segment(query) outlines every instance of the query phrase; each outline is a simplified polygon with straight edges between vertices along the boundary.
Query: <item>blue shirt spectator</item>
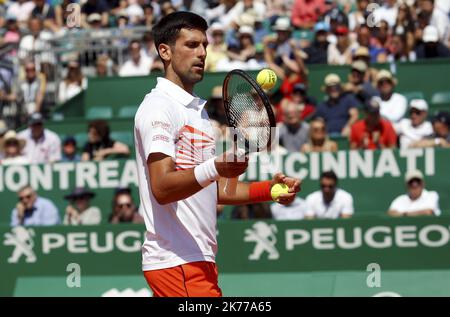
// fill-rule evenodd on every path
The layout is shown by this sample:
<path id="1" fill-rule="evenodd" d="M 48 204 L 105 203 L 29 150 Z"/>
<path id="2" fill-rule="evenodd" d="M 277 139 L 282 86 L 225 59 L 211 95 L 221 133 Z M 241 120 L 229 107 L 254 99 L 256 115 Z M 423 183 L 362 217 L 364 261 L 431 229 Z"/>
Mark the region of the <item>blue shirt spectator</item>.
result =
<path id="1" fill-rule="evenodd" d="M 348 136 L 349 134 L 351 125 L 358 119 L 358 110 L 357 110 L 359 103 L 355 96 L 351 93 L 343 94 L 342 91 L 341 82 L 339 76 L 335 74 L 331 74 L 326 77 L 325 82 L 328 99 L 320 104 L 317 109 L 316 114 L 317 117 L 321 117 L 326 121 L 327 127 L 327 132 L 330 134 Z"/>
<path id="2" fill-rule="evenodd" d="M 19 202 L 12 211 L 11 220 L 11 226 L 13 227 L 21 225 L 26 226 L 40 226 L 55 225 L 60 223 L 60 216 L 57 208 L 49 199 L 38 197 L 34 190 L 30 186 L 26 186 L 18 191 Z"/>

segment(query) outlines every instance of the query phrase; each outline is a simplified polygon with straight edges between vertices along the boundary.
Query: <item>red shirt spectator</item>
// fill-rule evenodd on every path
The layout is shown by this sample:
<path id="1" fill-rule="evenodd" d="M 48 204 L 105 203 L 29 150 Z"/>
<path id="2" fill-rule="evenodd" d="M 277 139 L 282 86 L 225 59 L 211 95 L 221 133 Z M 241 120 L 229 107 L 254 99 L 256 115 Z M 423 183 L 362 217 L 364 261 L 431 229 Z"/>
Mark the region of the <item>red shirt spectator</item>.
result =
<path id="1" fill-rule="evenodd" d="M 292 10 L 291 20 L 293 25 L 298 28 L 304 28 L 311 29 L 317 21 L 319 17 L 326 11 L 325 0 L 295 0 L 293 5 Z"/>
<path id="2" fill-rule="evenodd" d="M 290 88 L 290 93 L 284 96 L 280 103 L 276 107 L 276 118 L 277 122 L 282 122 L 284 119 L 284 112 L 290 104 L 298 105 L 300 112 L 300 116 L 301 120 L 304 120 L 315 112 L 315 103 L 313 99 L 307 96 L 306 87 L 303 83 L 297 83 Z"/>
<path id="3" fill-rule="evenodd" d="M 379 106 L 378 97 L 373 97 L 366 106 L 366 118 L 358 121 L 351 128 L 350 140 L 351 148 L 354 149 L 370 149 L 372 150 L 377 149 L 392 148 L 396 146 L 397 142 L 397 136 L 391 123 L 386 120 L 381 118 L 379 112 Z"/>

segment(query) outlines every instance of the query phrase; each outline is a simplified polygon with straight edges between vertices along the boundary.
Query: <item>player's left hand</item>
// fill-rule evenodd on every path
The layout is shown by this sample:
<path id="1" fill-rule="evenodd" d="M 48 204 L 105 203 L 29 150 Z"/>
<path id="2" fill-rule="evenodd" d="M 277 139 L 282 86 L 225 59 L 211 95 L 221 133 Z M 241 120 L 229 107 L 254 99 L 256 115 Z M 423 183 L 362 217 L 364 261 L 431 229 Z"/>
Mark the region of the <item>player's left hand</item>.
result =
<path id="1" fill-rule="evenodd" d="M 301 186 L 302 180 L 296 178 L 288 177 L 282 173 L 276 173 L 273 177 L 272 182 L 272 186 L 278 183 L 283 183 L 289 187 L 288 193 L 286 194 L 281 194 L 278 198 L 277 202 L 284 205 L 288 205 L 292 203 L 296 197 L 296 193 L 300 191 L 301 190 Z"/>

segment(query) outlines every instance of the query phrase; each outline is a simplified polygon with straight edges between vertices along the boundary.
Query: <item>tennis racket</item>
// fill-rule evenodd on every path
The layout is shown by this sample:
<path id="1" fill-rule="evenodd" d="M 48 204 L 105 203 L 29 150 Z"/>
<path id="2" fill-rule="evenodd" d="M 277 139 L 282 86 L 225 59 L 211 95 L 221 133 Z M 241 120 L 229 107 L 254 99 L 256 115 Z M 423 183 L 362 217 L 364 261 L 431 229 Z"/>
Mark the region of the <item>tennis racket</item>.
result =
<path id="1" fill-rule="evenodd" d="M 251 153 L 269 150 L 275 136 L 274 129 L 276 125 L 274 114 L 271 105 L 267 96 L 255 80 L 242 70 L 236 69 L 229 72 L 226 76 L 223 83 L 223 97 L 225 112 L 228 124 L 233 140 L 233 150 L 236 157 L 248 156 Z M 224 190 L 229 195 L 235 195 L 238 177 L 230 179 L 227 179 Z"/>

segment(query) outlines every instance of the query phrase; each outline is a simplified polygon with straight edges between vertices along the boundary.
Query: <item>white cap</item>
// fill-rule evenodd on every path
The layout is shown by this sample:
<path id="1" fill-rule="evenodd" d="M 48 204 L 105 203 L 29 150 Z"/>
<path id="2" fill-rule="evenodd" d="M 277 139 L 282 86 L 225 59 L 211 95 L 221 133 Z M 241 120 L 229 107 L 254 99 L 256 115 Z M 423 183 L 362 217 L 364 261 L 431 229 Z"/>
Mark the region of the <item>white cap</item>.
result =
<path id="1" fill-rule="evenodd" d="M 239 34 L 248 34 L 253 36 L 254 32 L 254 29 L 251 27 L 246 25 L 239 27 Z"/>
<path id="2" fill-rule="evenodd" d="M 421 111 L 428 111 L 428 105 L 426 101 L 422 99 L 414 99 L 410 101 L 410 108 L 413 109 L 411 108 L 417 109 Z"/>
<path id="3" fill-rule="evenodd" d="M 224 31 L 224 27 L 221 23 L 217 22 L 215 22 L 210 26 L 210 30 L 211 32 L 218 31 L 222 31 L 222 32 Z"/>
<path id="4" fill-rule="evenodd" d="M 87 18 L 87 22 L 90 23 L 98 21 L 96 22 L 98 22 L 102 20 L 102 18 L 100 14 L 98 13 L 91 13 Z"/>
<path id="5" fill-rule="evenodd" d="M 424 29 L 423 34 L 423 42 L 427 43 L 430 42 L 438 42 L 439 40 L 439 36 L 438 31 L 436 27 L 432 25 L 429 25 Z"/>
<path id="6" fill-rule="evenodd" d="M 276 21 L 274 26 L 273 29 L 277 31 L 290 31 L 292 30 L 290 21 L 289 17 L 279 17 Z"/>
<path id="7" fill-rule="evenodd" d="M 424 179 L 423 173 L 419 170 L 411 170 L 407 172 L 405 176 L 405 182 L 407 183 L 413 179 L 419 179 L 423 181 Z"/>

